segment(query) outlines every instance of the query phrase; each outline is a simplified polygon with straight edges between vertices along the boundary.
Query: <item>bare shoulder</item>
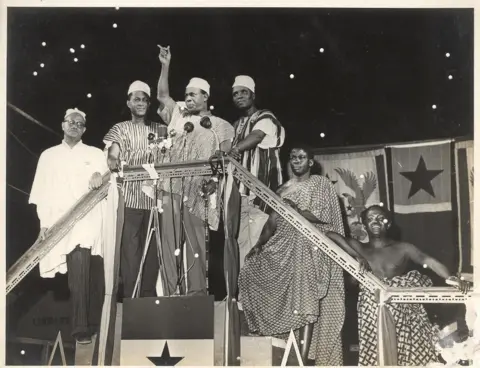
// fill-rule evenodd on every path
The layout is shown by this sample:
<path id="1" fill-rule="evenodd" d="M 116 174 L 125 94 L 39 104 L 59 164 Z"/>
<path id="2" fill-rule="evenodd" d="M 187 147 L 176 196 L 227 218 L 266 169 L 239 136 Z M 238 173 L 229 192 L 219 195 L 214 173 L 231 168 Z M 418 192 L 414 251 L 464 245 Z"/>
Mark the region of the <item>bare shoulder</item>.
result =
<path id="1" fill-rule="evenodd" d="M 416 246 L 412 244 L 407 242 L 398 241 L 394 241 L 389 245 L 393 248 L 397 250 L 410 255 L 419 253 L 420 251 Z"/>

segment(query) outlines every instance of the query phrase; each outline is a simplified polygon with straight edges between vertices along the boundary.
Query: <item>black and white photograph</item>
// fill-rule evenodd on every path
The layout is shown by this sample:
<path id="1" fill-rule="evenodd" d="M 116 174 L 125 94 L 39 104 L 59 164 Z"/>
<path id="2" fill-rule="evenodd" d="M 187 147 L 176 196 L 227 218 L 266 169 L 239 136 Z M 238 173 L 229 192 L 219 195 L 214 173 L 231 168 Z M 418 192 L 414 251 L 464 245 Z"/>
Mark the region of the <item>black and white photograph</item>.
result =
<path id="1" fill-rule="evenodd" d="M 56 4 L 42 2 L 3 6 L 5 53 L 5 268 L 6 278 L 4 363 L 9 366 L 415 366 L 439 367 L 472 366 L 480 357 L 480 311 L 474 283 L 475 260 L 480 254 L 474 247 L 474 214 L 475 36 L 474 2 L 464 7 L 365 6 L 302 7 L 293 2 L 287 7 L 197 4 L 187 8 L 177 4 Z"/>

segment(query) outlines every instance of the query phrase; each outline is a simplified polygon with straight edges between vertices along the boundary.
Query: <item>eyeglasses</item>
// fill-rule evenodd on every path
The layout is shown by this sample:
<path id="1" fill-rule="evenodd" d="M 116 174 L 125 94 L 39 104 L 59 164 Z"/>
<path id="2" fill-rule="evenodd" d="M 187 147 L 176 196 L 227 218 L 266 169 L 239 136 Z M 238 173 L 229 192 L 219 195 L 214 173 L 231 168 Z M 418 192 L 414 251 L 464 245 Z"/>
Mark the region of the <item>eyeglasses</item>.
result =
<path id="1" fill-rule="evenodd" d="M 85 123 L 80 121 L 74 122 L 76 121 L 70 121 L 68 120 L 63 122 L 66 123 L 70 126 L 76 126 L 78 128 L 83 128 L 85 127 Z"/>

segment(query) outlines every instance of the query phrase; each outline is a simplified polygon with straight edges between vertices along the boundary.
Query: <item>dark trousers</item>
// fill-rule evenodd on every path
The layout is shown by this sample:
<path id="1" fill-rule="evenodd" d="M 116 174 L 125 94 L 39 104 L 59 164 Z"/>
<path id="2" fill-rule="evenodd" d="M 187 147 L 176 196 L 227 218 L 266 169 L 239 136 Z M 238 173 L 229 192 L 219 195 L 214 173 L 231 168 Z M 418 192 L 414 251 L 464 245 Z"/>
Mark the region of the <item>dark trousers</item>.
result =
<path id="1" fill-rule="evenodd" d="M 206 278 L 206 247 L 205 238 L 204 221 L 190 213 L 187 207 L 184 207 L 183 216 L 186 246 L 185 250 L 187 261 L 187 295 L 207 295 Z M 166 296 L 175 294 L 178 277 L 177 270 L 177 261 L 180 257 L 174 254 L 176 248 L 180 243 L 181 238 L 180 209 L 180 195 L 173 195 L 173 205 L 169 193 L 163 197 L 163 211 L 161 219 L 162 251 L 167 282 L 162 285 L 168 284 L 168 290 L 163 290 Z M 182 283 L 185 291 L 185 282 Z M 172 212 L 172 204 L 173 206 L 173 215 Z M 198 253 L 198 257 L 194 256 Z M 183 266 L 183 258 L 181 261 Z"/>
<path id="2" fill-rule="evenodd" d="M 105 293 L 104 270 L 102 257 L 98 256 L 91 256 L 91 250 L 77 246 L 72 252 L 67 255 L 67 268 L 68 284 L 70 292 L 70 298 L 73 310 L 72 319 L 72 335 L 83 334 L 90 335 L 99 331 L 102 309 Z"/>
<path id="3" fill-rule="evenodd" d="M 121 252 L 120 271 L 123 284 L 123 298 L 131 298 L 133 293 L 138 274 L 146 240 L 148 233 L 148 226 L 150 211 L 148 210 L 125 208 L 124 224 L 121 243 Z M 155 233 L 153 233 L 144 266 L 141 281 L 140 296 L 145 297 L 156 296 L 156 284 L 159 267 L 159 259 L 157 253 L 157 247 L 155 239 Z"/>

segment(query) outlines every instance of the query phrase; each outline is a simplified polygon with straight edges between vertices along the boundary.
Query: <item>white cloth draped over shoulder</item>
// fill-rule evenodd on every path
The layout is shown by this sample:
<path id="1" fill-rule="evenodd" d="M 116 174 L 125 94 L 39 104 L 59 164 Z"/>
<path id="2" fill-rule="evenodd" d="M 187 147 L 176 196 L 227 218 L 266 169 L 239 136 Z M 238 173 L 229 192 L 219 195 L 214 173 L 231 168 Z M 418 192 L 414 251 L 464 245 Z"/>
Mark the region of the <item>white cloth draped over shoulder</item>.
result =
<path id="1" fill-rule="evenodd" d="M 102 150 L 79 142 L 72 149 L 64 140 L 62 143 L 46 150 L 40 156 L 29 200 L 30 204 L 36 204 L 41 227 L 49 228 L 77 202 L 89 189 L 89 182 L 92 175 L 97 172 L 103 175 L 108 169 L 106 158 Z M 41 277 L 48 278 L 54 277 L 57 272 L 64 274 L 67 272 L 66 256 L 78 245 L 84 248 L 90 248 L 93 255 L 103 256 L 103 244 L 102 240 L 103 216 L 106 211 L 106 199 L 104 199 L 79 221 L 71 230 L 39 263 Z"/>

